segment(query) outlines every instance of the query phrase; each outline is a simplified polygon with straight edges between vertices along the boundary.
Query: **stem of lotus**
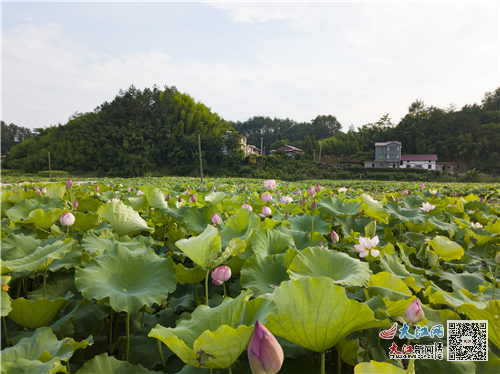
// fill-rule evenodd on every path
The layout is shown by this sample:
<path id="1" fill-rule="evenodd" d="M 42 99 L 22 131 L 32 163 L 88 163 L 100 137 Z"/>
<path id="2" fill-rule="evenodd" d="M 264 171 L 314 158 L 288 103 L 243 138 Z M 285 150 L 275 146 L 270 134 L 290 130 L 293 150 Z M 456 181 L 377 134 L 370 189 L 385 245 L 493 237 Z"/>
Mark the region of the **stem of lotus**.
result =
<path id="1" fill-rule="evenodd" d="M 145 327 L 144 326 L 144 319 L 145 309 L 145 305 L 144 308 L 142 312 L 141 324 L 141 328 Z"/>
<path id="2" fill-rule="evenodd" d="M 415 359 L 411 359 L 410 358 L 409 363 L 407 370 L 407 373 L 412 374 L 414 373 L 414 367 Z"/>
<path id="3" fill-rule="evenodd" d="M 228 369 L 228 373 L 231 374 L 232 374 L 232 371 L 230 366 Z"/>
<path id="4" fill-rule="evenodd" d="M 342 374 L 342 361 L 339 346 L 339 344 L 338 343 L 336 347 L 337 357 L 337 374 Z"/>
<path id="5" fill-rule="evenodd" d="M 325 367 L 325 352 L 322 352 L 321 355 L 321 374 L 326 374 Z"/>
<path id="6" fill-rule="evenodd" d="M 110 319 L 110 326 L 109 341 L 110 346 L 113 342 L 113 322 L 114 310 L 111 310 Z"/>
<path id="7" fill-rule="evenodd" d="M 312 238 L 314 230 L 313 231 L 314 225 L 314 212 L 313 210 L 312 217 L 312 222 L 311 220 L 312 225 L 310 239 L 311 242 L 312 240 Z"/>
<path id="8" fill-rule="evenodd" d="M 370 329 L 370 330 L 367 341 L 364 354 L 363 359 L 364 363 L 365 361 L 368 353 L 370 341 L 371 340 L 372 330 L 374 329 Z"/>
<path id="9" fill-rule="evenodd" d="M 167 366 L 166 365 L 162 352 L 161 345 L 161 341 L 158 339 L 157 338 L 156 350 L 158 354 L 161 361 L 163 367 Z"/>
<path id="10" fill-rule="evenodd" d="M 488 245 L 488 243 L 485 244 L 485 249 L 483 254 L 483 258 L 487 257 L 486 256 L 486 253 Z"/>
<path id="11" fill-rule="evenodd" d="M 69 237 L 69 228 L 71 227 L 67 226 L 67 237 Z"/>
<path id="12" fill-rule="evenodd" d="M 206 304 L 208 307 L 208 280 L 210 271 L 208 268 L 205 280 L 205 290 Z"/>
<path id="13" fill-rule="evenodd" d="M 225 281 L 223 284 L 223 288 L 224 298 L 226 298 L 226 292 Z"/>
<path id="14" fill-rule="evenodd" d="M 381 328 L 379 328 L 378 333 L 379 331 L 378 336 L 378 345 L 380 348 L 380 336 Z"/>
<path id="15" fill-rule="evenodd" d="M 496 281 L 499 269 L 499 264 L 497 264 L 495 269 L 495 273 L 493 281 L 493 287 L 492 296 L 492 300 L 495 300 L 495 291 Z"/>
<path id="16" fill-rule="evenodd" d="M 153 354 L 150 361 L 149 370 L 152 371 L 152 367 L 155 354 L 156 354 L 156 348 L 153 352 Z"/>
<path id="17" fill-rule="evenodd" d="M 47 273 L 47 269 L 45 269 L 43 283 L 43 298 L 45 298 L 46 282 Z"/>
<path id="18" fill-rule="evenodd" d="M 70 374 L 70 368 L 69 361 L 66 361 L 67 373 Z"/>
<path id="19" fill-rule="evenodd" d="M 127 337 L 127 348 L 126 357 L 126 361 L 130 363 L 130 315 L 127 311 L 126 329 Z"/>
<path id="20" fill-rule="evenodd" d="M 9 342 L 7 328 L 5 318 L 6 317 L 2 316 L 3 325 L 4 329 L 4 332 L 6 340 L 6 344 L 7 348 L 9 346 Z"/>

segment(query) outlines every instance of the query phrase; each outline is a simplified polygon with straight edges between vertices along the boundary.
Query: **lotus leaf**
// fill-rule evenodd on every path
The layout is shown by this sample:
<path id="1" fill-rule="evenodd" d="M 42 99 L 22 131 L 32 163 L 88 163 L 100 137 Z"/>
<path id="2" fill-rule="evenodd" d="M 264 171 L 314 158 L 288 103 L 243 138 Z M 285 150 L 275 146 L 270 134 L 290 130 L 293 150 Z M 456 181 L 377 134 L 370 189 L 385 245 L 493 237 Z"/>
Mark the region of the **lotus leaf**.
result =
<path id="1" fill-rule="evenodd" d="M 313 278 L 307 277 L 302 277 L 296 280 L 284 282 L 272 295 L 272 299 L 278 307 L 278 313 L 269 315 L 268 327 L 271 332 L 307 349 L 321 353 L 333 347 L 349 334 L 356 331 L 377 327 L 389 327 L 391 323 L 387 320 L 376 320 L 373 311 L 366 305 L 347 298 L 344 288 L 335 284 L 332 279 L 324 277 Z"/>
<path id="2" fill-rule="evenodd" d="M 435 236 L 429 243 L 437 254 L 444 260 L 452 260 L 456 259 L 457 260 L 461 259 L 464 254 L 463 248 L 457 243 L 448 239 L 448 238 L 441 236 Z"/>
<path id="3" fill-rule="evenodd" d="M 12 309 L 11 302 L 12 300 L 9 295 L 7 291 L 2 290 L 1 293 L 1 315 L 2 317 L 6 316 L 10 313 Z"/>
<path id="4" fill-rule="evenodd" d="M 215 206 L 220 202 L 226 197 L 226 194 L 223 192 L 214 192 L 205 196 L 204 200 L 208 202 L 213 206 Z"/>
<path id="5" fill-rule="evenodd" d="M 364 234 L 364 229 L 372 220 L 371 218 L 367 217 L 360 219 L 353 217 L 344 217 L 340 219 L 342 236 L 347 237 L 351 236 L 351 233 L 354 232 L 360 234 Z"/>
<path id="6" fill-rule="evenodd" d="M 451 287 L 456 291 L 463 289 L 465 289 L 473 294 L 476 294 L 476 297 L 480 292 L 480 286 L 486 286 L 489 284 L 486 280 L 483 274 L 479 272 L 471 273 L 465 271 L 459 274 L 455 273 L 453 270 L 449 270 L 449 271 L 441 273 L 441 278 L 447 280 L 451 282 Z"/>
<path id="7" fill-rule="evenodd" d="M 408 286 L 412 288 L 415 292 L 419 292 L 423 288 L 425 287 L 426 280 L 423 275 L 417 274 L 412 274 L 408 271 L 404 265 L 400 263 L 398 258 L 396 254 L 386 255 L 380 259 L 380 264 L 382 271 L 393 274 L 404 282 Z"/>
<path id="8" fill-rule="evenodd" d="M 196 207 L 192 207 L 185 212 L 184 217 L 184 222 L 189 230 L 196 232 L 198 235 L 204 232 L 207 226 L 212 224 L 212 217 L 217 211 L 216 206 L 207 206 L 200 209 Z"/>
<path id="9" fill-rule="evenodd" d="M 206 271 L 198 265 L 193 268 L 186 268 L 183 263 L 178 263 L 175 267 L 175 274 L 180 284 L 184 284 L 187 283 L 195 285 L 202 281 L 206 276 Z"/>
<path id="10" fill-rule="evenodd" d="M 205 231 L 200 235 L 186 239 L 182 239 L 176 242 L 176 246 L 190 258 L 193 262 L 206 269 L 211 269 L 220 253 L 221 249 L 221 237 L 217 235 L 218 233 L 217 229 L 211 225 L 207 225 Z"/>
<path id="11" fill-rule="evenodd" d="M 276 311 L 272 304 L 262 299 L 247 301 L 252 295 L 251 291 L 241 293 L 236 299 L 227 299 L 217 307 L 213 308 L 202 305 L 195 310 L 191 319 L 182 321 L 174 328 L 168 328 L 158 325 L 150 331 L 149 336 L 159 339 L 169 347 L 182 361 L 191 366 L 209 368 L 229 368 L 241 354 L 248 344 L 252 335 L 255 321 L 259 320 L 265 323 L 268 313 Z"/>
<path id="12" fill-rule="evenodd" d="M 155 303 L 160 304 L 166 299 L 169 293 L 175 291 L 177 280 L 173 262 L 171 257 L 161 259 L 151 250 L 140 252 L 133 252 L 122 246 L 117 244 L 113 250 L 108 250 L 102 255 L 89 261 L 85 269 L 77 268 L 75 275 L 75 283 L 77 287 L 87 299 L 101 300 L 109 298 L 109 302 L 113 309 L 118 312 L 124 311 L 128 313 L 133 313 L 137 311 L 144 305 L 150 306 Z"/>
<path id="13" fill-rule="evenodd" d="M 375 200 L 370 196 L 366 194 L 362 194 L 361 197 L 363 204 L 361 209 L 363 210 L 365 215 L 374 219 L 380 222 L 387 224 L 389 215 L 388 213 L 384 211 L 383 206 L 381 203 Z"/>
<path id="14" fill-rule="evenodd" d="M 4 261 L 2 264 L 2 274 L 13 272 L 19 272 L 27 270 L 32 271 L 47 269 L 54 259 L 62 259 L 72 248 L 72 247 L 75 242 L 72 238 L 67 238 L 63 241 L 57 240 L 52 244 L 47 245 L 43 247 L 39 247 L 30 254 L 24 257 L 9 261 Z"/>
<path id="15" fill-rule="evenodd" d="M 500 300 L 491 300 L 482 308 L 476 304 L 470 303 L 460 305 L 455 308 L 460 313 L 464 313 L 469 319 L 474 320 L 488 320 L 488 339 L 500 349 Z"/>
<path id="16" fill-rule="evenodd" d="M 156 209 L 160 209 L 160 210 L 169 208 L 164 195 L 159 189 L 155 187 L 144 186 L 139 189 L 142 191 L 150 206 Z"/>
<path id="17" fill-rule="evenodd" d="M 323 235 L 331 234 L 330 223 L 325 220 L 322 216 L 312 216 L 305 214 L 301 216 L 295 215 L 291 216 L 288 220 L 292 226 L 293 230 L 307 232 L 317 232 Z"/>
<path id="18" fill-rule="evenodd" d="M 92 212 L 85 214 L 81 212 L 74 212 L 75 220 L 74 228 L 78 231 L 87 231 L 93 228 L 97 225 L 99 221 L 99 217 L 98 214 Z"/>
<path id="19" fill-rule="evenodd" d="M 149 227 L 145 221 L 140 216 L 132 207 L 124 205 L 121 201 L 101 205 L 98 210 L 99 217 L 109 222 L 113 228 L 120 236 L 138 232 L 141 231 L 149 231 L 153 233 L 154 229 Z"/>
<path id="20" fill-rule="evenodd" d="M 118 360 L 112 356 L 108 356 L 108 353 L 103 353 L 87 361 L 77 372 L 77 374 L 111 374 L 115 373 L 126 374 L 141 374 L 154 373 L 140 365 L 132 365 L 125 361 Z"/>
<path id="21" fill-rule="evenodd" d="M 295 250 L 290 249 L 285 253 L 266 256 L 262 256 L 255 254 L 250 257 L 244 264 L 241 270 L 241 275 L 240 282 L 243 287 L 252 290 L 256 296 L 266 293 L 272 293 L 282 282 L 290 279 L 287 270 L 297 253 Z"/>
<path id="22" fill-rule="evenodd" d="M 353 201 L 346 202 L 342 199 L 337 197 L 332 197 L 330 196 L 326 198 L 319 201 L 317 205 L 318 209 L 325 217 L 330 218 L 340 217 L 349 215 L 353 215 L 360 211 L 361 203 Z"/>
<path id="23" fill-rule="evenodd" d="M 346 286 L 363 286 L 369 281 L 372 273 L 367 263 L 353 258 L 346 254 L 341 252 L 328 250 L 327 248 L 314 247 L 305 249 L 295 257 L 289 268 L 290 279 L 295 280 L 303 276 L 318 277 L 324 276 L 333 279 L 334 283 Z"/>
<path id="24" fill-rule="evenodd" d="M 417 208 L 407 209 L 399 207 L 398 202 L 388 202 L 385 206 L 385 211 L 390 214 L 392 218 L 400 220 L 404 222 L 409 222 L 413 223 L 420 224 L 424 223 L 427 219 L 425 215 Z"/>
<path id="25" fill-rule="evenodd" d="M 295 247 L 294 241 L 292 235 L 285 234 L 275 230 L 271 230 L 267 228 L 263 228 L 255 232 L 252 236 L 251 244 L 251 248 L 253 252 L 259 255 L 264 256 L 272 255 L 285 252 L 288 248 L 294 249 Z"/>
<path id="26" fill-rule="evenodd" d="M 3 261 L 8 261 L 17 259 L 22 258 L 29 255 L 36 249 L 40 246 L 41 240 L 37 239 L 32 236 L 27 236 L 22 233 L 17 234 L 9 234 L 2 242 L 1 257 Z"/>
<path id="27" fill-rule="evenodd" d="M 373 275 L 371 279 L 368 283 L 368 290 L 365 290 L 365 294 L 367 298 L 373 297 L 374 295 L 378 295 L 382 297 L 384 302 L 386 305 L 388 314 L 392 317 L 398 316 L 402 316 L 405 312 L 407 308 L 416 298 L 409 289 L 405 283 L 394 275 L 386 272 L 380 272 Z"/>
<path id="28" fill-rule="evenodd" d="M 407 374 L 406 370 L 400 368 L 396 366 L 389 363 L 375 361 L 371 360 L 370 362 L 364 362 L 357 364 L 354 368 L 354 374 L 377 374 L 381 373 L 396 374 Z"/>
<path id="29" fill-rule="evenodd" d="M 223 230 L 220 235 L 223 248 L 234 238 L 239 238 L 243 240 L 250 234 L 253 228 L 259 228 L 260 224 L 259 217 L 255 213 L 251 212 L 246 209 L 240 209 L 237 213 L 230 217 L 226 222 Z"/>

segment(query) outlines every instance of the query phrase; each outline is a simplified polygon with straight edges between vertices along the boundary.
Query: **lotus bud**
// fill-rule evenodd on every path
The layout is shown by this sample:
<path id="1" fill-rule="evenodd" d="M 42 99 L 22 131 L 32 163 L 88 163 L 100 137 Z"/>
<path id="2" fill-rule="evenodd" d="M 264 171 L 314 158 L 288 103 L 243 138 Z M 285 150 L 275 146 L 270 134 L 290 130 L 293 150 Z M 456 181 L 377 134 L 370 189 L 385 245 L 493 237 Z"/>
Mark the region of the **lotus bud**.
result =
<path id="1" fill-rule="evenodd" d="M 182 202 L 182 199 L 180 195 L 177 200 L 179 201 L 177 202 Z"/>
<path id="2" fill-rule="evenodd" d="M 317 209 L 317 205 L 316 201 L 313 201 L 311 205 L 310 206 L 311 210 L 313 210 L 313 211 Z"/>
<path id="3" fill-rule="evenodd" d="M 248 347 L 248 357 L 251 370 L 253 374 L 275 374 L 279 372 L 284 360 L 284 354 L 282 348 L 274 336 L 269 331 L 266 327 L 260 324 L 259 321 L 256 321 L 253 335 Z"/>
<path id="4" fill-rule="evenodd" d="M 188 191 L 192 190 L 190 189 L 192 188 L 188 187 Z"/>
<path id="5" fill-rule="evenodd" d="M 225 282 L 229 280 L 231 276 L 231 269 L 227 266 L 220 266 L 213 270 L 211 275 L 212 277 L 212 282 L 217 285 L 221 285 Z"/>
<path id="6" fill-rule="evenodd" d="M 185 195 L 186 193 L 186 197 L 187 196 L 191 195 L 190 194 L 189 190 L 187 191 L 186 191 Z"/>
<path id="7" fill-rule="evenodd" d="M 484 197 L 481 197 L 480 200 L 481 204 L 484 200 Z"/>
<path id="8" fill-rule="evenodd" d="M 26 187 L 25 186 L 24 191 L 27 192 L 28 188 Z"/>
<path id="9" fill-rule="evenodd" d="M 131 192 L 131 188 L 129 185 L 127 188 L 128 193 L 129 192 Z"/>
<path id="10" fill-rule="evenodd" d="M 280 203 L 285 204 L 293 202 L 293 198 L 286 196 L 282 196 L 280 199 Z"/>
<path id="11" fill-rule="evenodd" d="M 42 195 L 41 191 L 38 189 L 36 191 L 39 196 Z"/>
<path id="12" fill-rule="evenodd" d="M 321 187 L 319 183 L 318 183 L 315 188 L 315 192 L 318 193 L 321 191 Z"/>
<path id="13" fill-rule="evenodd" d="M 299 196 L 302 194 L 301 190 L 299 190 L 301 189 L 297 190 L 296 195 Z"/>
<path id="14" fill-rule="evenodd" d="M 246 189 L 246 185 L 244 185 L 242 189 L 243 189 L 244 192 Z"/>
<path id="15" fill-rule="evenodd" d="M 219 225 L 221 221 L 221 219 L 215 212 L 211 219 L 213 224 L 215 225 Z"/>
<path id="16" fill-rule="evenodd" d="M 266 193 L 267 194 L 263 194 L 261 199 L 262 199 L 263 202 L 270 202 L 272 200 L 272 196 L 270 194 Z"/>
<path id="17" fill-rule="evenodd" d="M 314 197 L 315 193 L 315 191 L 313 187 L 309 187 L 308 192 L 310 197 Z"/>
<path id="18" fill-rule="evenodd" d="M 285 215 L 285 219 L 288 220 L 289 216 L 289 212 L 286 212 Z"/>
<path id="19" fill-rule="evenodd" d="M 73 183 L 70 177 L 67 182 L 66 187 L 68 189 L 72 187 L 73 185 Z"/>
<path id="20" fill-rule="evenodd" d="M 268 207 L 264 207 L 262 210 L 262 215 L 260 216 L 264 217 L 269 216 L 272 212 L 272 210 Z"/>
<path id="21" fill-rule="evenodd" d="M 408 190 L 406 189 L 404 190 L 403 191 L 403 195 L 407 196 L 408 194 Z"/>
<path id="22" fill-rule="evenodd" d="M 99 190 L 99 186 L 96 185 L 95 190 L 97 193 Z"/>
<path id="23" fill-rule="evenodd" d="M 420 186 L 420 190 L 421 192 L 425 189 L 425 185 L 422 183 Z"/>
<path id="24" fill-rule="evenodd" d="M 197 199 L 195 195 L 193 194 L 192 193 L 190 201 L 194 203 L 196 203 Z"/>
<path id="25" fill-rule="evenodd" d="M 253 209 L 249 204 L 243 204 L 242 207 L 242 209 L 246 209 L 250 211 L 254 210 Z"/>
<path id="26" fill-rule="evenodd" d="M 47 189 L 45 188 L 46 187 L 42 188 L 41 192 L 44 194 L 47 193 Z"/>
<path id="27" fill-rule="evenodd" d="M 334 243 L 334 244 L 339 242 L 339 236 L 333 229 L 331 235 L 332 243 Z"/>
<path id="28" fill-rule="evenodd" d="M 495 262 L 498 264 L 500 264 L 500 251 L 495 257 Z"/>
<path id="29" fill-rule="evenodd" d="M 73 204 L 74 209 L 76 210 L 78 206 L 78 201 L 75 201 Z"/>
<path id="30" fill-rule="evenodd" d="M 73 214 L 68 212 L 68 213 L 63 214 L 60 219 L 60 223 L 65 226 L 69 226 L 68 227 L 73 225 L 75 221 L 75 218 Z"/>
<path id="31" fill-rule="evenodd" d="M 425 315 L 423 310 L 421 307 L 418 299 L 415 299 L 408 307 L 406 311 L 403 316 L 403 318 L 407 323 L 411 324 L 415 324 L 425 319 Z"/>
<path id="32" fill-rule="evenodd" d="M 322 248 L 324 247 L 323 244 L 322 240 L 319 244 L 319 247 Z"/>
<path id="33" fill-rule="evenodd" d="M 211 189 L 213 190 L 211 191 L 213 191 L 217 190 L 216 189 L 215 185 L 214 187 L 213 185 Z"/>
<path id="34" fill-rule="evenodd" d="M 453 197 L 457 197 L 457 193 L 455 192 L 453 192 Z"/>
<path id="35" fill-rule="evenodd" d="M 301 204 L 304 205 L 308 202 L 307 201 L 305 197 L 301 200 Z"/>
<path id="36" fill-rule="evenodd" d="M 171 199 L 171 195 L 169 194 L 167 194 L 166 197 L 166 201 L 169 201 Z"/>

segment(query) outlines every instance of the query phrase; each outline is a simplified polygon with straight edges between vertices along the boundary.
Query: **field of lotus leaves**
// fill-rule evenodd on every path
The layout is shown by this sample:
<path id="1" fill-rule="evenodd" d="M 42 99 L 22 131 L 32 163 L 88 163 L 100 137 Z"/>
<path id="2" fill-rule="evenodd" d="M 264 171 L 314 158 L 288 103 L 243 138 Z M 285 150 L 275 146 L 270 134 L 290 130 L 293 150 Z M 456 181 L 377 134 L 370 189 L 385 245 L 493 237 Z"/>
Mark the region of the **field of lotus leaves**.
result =
<path id="1" fill-rule="evenodd" d="M 1 294 L 2 332 L 1 373 L 217 373 L 469 373 L 500 373 L 500 275 L 500 184 L 421 184 L 405 182 L 341 181 L 311 181 L 296 183 L 241 179 L 208 179 L 204 184 L 189 178 L 143 178 L 139 179 L 107 179 L 81 183 L 41 180 L 3 185 L 1 193 Z M 487 320 L 486 360 L 448 360 L 448 321 Z M 442 346 L 442 357 L 427 358 L 390 356 L 397 347 Z"/>

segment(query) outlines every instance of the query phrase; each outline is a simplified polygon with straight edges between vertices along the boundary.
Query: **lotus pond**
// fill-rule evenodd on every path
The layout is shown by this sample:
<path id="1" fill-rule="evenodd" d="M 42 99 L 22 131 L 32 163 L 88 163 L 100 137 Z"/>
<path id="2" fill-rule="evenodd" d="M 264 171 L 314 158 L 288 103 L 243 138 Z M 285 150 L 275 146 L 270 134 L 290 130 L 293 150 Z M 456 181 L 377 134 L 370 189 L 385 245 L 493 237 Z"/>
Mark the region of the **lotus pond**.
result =
<path id="1" fill-rule="evenodd" d="M 294 183 L 241 179 L 211 179 L 202 184 L 198 180 L 186 178 L 145 178 L 137 179 L 107 179 L 78 184 L 40 180 L 1 187 L 2 332 L 1 373 L 248 373 L 257 372 L 255 361 L 273 374 L 280 365 L 279 373 L 500 373 L 500 303 L 499 298 L 500 184 L 432 184 L 361 181 L 313 181 Z M 460 360 L 452 351 L 449 337 L 468 321 L 485 321 L 484 351 L 479 359 Z M 254 343 L 256 325 L 272 334 L 283 351 L 284 360 L 276 355 L 260 356 L 260 343 Z M 435 347 L 431 356 L 419 355 L 421 347 Z M 468 345 L 462 339 L 463 357 L 473 357 Z"/>

